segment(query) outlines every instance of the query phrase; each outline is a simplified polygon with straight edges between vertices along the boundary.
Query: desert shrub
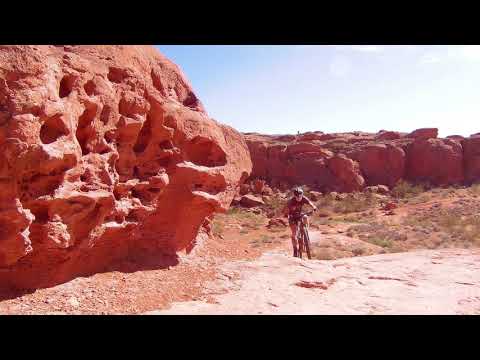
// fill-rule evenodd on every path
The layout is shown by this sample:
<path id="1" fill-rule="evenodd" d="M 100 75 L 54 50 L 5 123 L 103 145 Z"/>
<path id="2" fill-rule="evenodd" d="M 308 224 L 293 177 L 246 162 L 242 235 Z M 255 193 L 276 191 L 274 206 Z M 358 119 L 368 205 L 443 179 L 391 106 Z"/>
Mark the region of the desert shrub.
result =
<path id="1" fill-rule="evenodd" d="M 477 184 L 474 184 L 468 188 L 468 191 L 470 194 L 480 196 L 480 183 L 475 183 Z"/>
<path id="2" fill-rule="evenodd" d="M 231 206 L 227 211 L 226 215 L 234 215 L 238 214 L 243 210 L 240 208 Z"/>
<path id="3" fill-rule="evenodd" d="M 224 219 L 217 217 L 213 220 L 212 225 L 212 232 L 215 236 L 219 236 L 223 235 L 225 228 L 225 226 Z"/>
<path id="4" fill-rule="evenodd" d="M 264 203 L 265 201 L 265 206 L 264 206 L 267 211 L 273 212 L 275 216 L 280 216 L 283 209 L 286 205 L 287 204 L 287 200 L 281 198 L 278 196 L 275 195 L 265 198 Z"/>
<path id="5" fill-rule="evenodd" d="M 425 185 L 423 184 L 418 184 L 414 185 L 406 181 L 402 180 L 400 180 L 391 191 L 392 196 L 396 197 L 397 198 L 410 198 L 416 196 L 425 191 Z"/>
<path id="6" fill-rule="evenodd" d="M 455 243 L 462 242 L 480 245 L 480 216 L 473 211 L 469 212 L 458 207 L 447 209 L 439 209 L 433 212 L 426 212 L 419 215 L 407 217 L 403 222 L 404 225 L 414 227 L 415 231 L 428 234 L 432 232 L 440 232 L 446 234 L 445 237 Z"/>
<path id="7" fill-rule="evenodd" d="M 380 237 L 380 236 L 375 235 L 368 238 L 368 242 L 369 242 L 375 245 L 380 246 L 384 248 L 391 248 L 393 245 L 393 241 L 387 238 Z"/>
<path id="8" fill-rule="evenodd" d="M 423 193 L 411 200 L 410 203 L 415 205 L 424 203 L 429 201 L 431 198 L 430 194 L 427 193 Z"/>
<path id="9" fill-rule="evenodd" d="M 351 195 L 347 196 L 346 198 L 337 202 L 334 206 L 333 211 L 337 213 L 341 213 L 346 214 L 348 213 L 359 212 L 367 210 L 377 206 L 379 200 L 371 193 L 362 194 L 364 193 L 355 196 Z"/>
<path id="10" fill-rule="evenodd" d="M 313 259 L 322 260 L 331 260 L 335 259 L 335 257 L 331 250 L 329 248 L 321 247 L 314 247 L 311 251 L 311 255 Z"/>
<path id="11" fill-rule="evenodd" d="M 352 249 L 352 254 L 353 252 L 354 256 L 359 256 L 363 254 L 364 254 L 365 250 L 363 247 L 359 246 L 356 247 Z"/>

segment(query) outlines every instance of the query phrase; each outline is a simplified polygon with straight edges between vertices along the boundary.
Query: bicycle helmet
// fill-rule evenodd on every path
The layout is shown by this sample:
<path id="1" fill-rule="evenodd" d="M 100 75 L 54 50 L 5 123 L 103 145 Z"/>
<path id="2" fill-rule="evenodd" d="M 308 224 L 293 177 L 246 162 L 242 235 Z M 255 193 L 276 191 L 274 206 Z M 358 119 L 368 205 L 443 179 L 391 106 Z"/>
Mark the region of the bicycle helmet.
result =
<path id="1" fill-rule="evenodd" d="M 299 187 L 298 187 L 294 189 L 293 192 L 295 196 L 303 195 L 303 190 Z"/>

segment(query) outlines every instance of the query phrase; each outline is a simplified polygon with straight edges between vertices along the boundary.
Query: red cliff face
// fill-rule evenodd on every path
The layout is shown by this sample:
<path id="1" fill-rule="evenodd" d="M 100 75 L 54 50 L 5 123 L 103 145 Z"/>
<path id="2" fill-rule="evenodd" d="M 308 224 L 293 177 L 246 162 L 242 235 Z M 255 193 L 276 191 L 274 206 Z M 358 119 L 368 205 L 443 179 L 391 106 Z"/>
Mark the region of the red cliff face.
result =
<path id="1" fill-rule="evenodd" d="M 428 139 L 419 139 L 410 144 L 407 153 L 407 179 L 415 181 L 425 181 L 435 185 L 446 185 L 462 183 L 464 179 L 463 156 L 463 150 L 461 145 L 456 141 L 445 139 L 438 139 L 430 138 Z"/>
<path id="2" fill-rule="evenodd" d="M 464 150 L 464 158 L 465 178 L 468 183 L 472 183 L 480 179 L 480 136 L 472 136 L 465 139 L 461 142 Z"/>
<path id="3" fill-rule="evenodd" d="M 366 186 L 385 185 L 392 187 L 401 179 L 417 182 L 428 182 L 434 185 L 462 184 L 466 181 L 471 183 L 480 180 L 480 137 L 474 136 L 467 138 L 454 136 L 443 139 L 437 138 L 438 129 L 418 129 L 408 134 L 383 130 L 376 134 L 357 132 L 337 134 L 324 134 L 320 132 L 301 134 L 297 136 L 274 136 L 255 134 L 245 134 L 245 138 L 250 151 L 253 163 L 252 178 L 261 178 L 272 184 L 283 183 L 290 185 L 308 185 L 318 190 L 348 192 L 360 190 Z"/>
<path id="4" fill-rule="evenodd" d="M 368 185 L 375 185 L 382 184 L 391 187 L 395 185 L 398 181 L 404 177 L 405 173 L 405 169 L 406 155 L 402 148 L 389 144 L 371 144 L 359 149 L 352 154 L 352 158 L 356 159 L 359 163 L 362 172 Z"/>
<path id="5" fill-rule="evenodd" d="M 241 183 L 248 176 L 252 166 L 247 147 L 241 134 L 208 118 L 202 106 L 179 68 L 150 46 L 0 46 L 0 286 L 36 287 L 49 285 L 68 280 L 75 276 L 100 271 L 116 260 L 154 252 L 171 254 L 191 246 L 206 218 L 216 211 L 226 210 Z"/>

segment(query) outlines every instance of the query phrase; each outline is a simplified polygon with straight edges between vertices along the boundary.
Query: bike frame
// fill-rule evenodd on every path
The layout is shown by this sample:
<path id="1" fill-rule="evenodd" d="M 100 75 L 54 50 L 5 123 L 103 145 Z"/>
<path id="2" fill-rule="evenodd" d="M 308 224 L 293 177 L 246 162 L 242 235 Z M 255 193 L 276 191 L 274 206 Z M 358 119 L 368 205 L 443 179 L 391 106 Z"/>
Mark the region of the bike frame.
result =
<path id="1" fill-rule="evenodd" d="M 299 257 L 302 259 L 303 258 L 302 254 L 305 248 L 308 258 L 311 259 L 310 247 L 310 243 L 308 231 L 306 224 L 302 221 L 304 216 L 310 216 L 314 211 L 308 211 L 310 212 L 300 214 L 299 218 L 297 221 L 297 226 L 295 238 L 297 239 Z"/>

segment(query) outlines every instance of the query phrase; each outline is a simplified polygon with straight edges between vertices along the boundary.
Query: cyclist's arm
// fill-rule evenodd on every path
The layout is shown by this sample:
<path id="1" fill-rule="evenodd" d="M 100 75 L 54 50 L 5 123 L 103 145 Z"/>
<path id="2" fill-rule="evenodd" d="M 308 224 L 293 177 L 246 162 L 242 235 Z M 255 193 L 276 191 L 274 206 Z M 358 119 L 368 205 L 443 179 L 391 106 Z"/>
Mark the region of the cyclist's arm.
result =
<path id="1" fill-rule="evenodd" d="M 306 200 L 309 206 L 313 208 L 311 209 L 317 210 L 317 209 L 316 205 L 312 202 L 306 197 L 304 197 Z"/>

